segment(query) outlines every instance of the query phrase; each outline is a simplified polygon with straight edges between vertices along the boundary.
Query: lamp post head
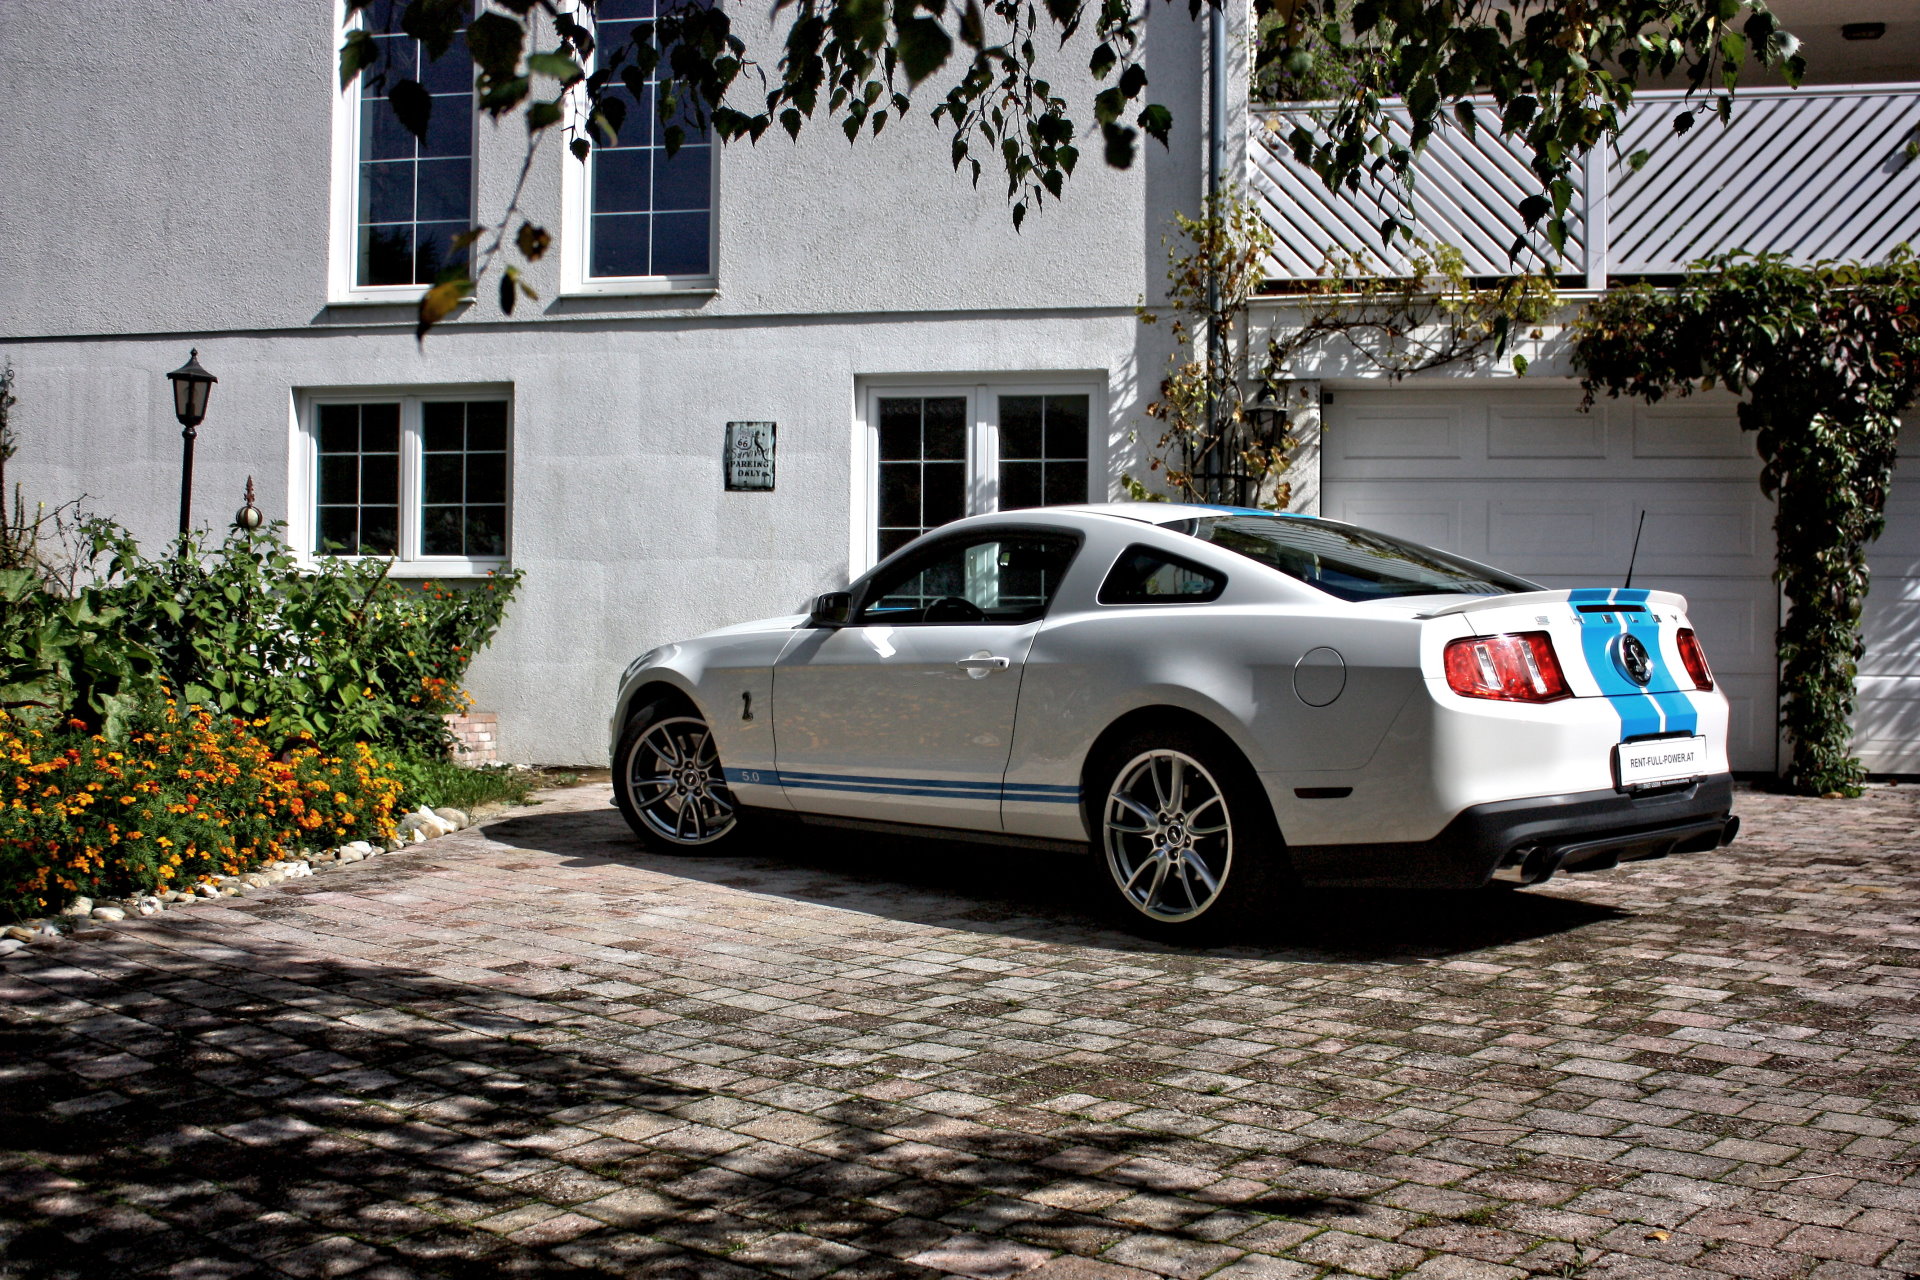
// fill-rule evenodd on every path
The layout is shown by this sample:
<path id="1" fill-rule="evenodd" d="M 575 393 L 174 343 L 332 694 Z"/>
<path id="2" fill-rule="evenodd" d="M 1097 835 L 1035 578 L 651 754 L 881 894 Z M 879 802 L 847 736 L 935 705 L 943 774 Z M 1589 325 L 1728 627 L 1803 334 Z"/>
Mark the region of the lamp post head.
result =
<path id="1" fill-rule="evenodd" d="M 192 349 L 188 363 L 166 375 L 173 383 L 174 402 L 176 417 L 185 429 L 196 427 L 204 418 L 211 385 L 218 379 L 197 362 L 197 349 Z"/>

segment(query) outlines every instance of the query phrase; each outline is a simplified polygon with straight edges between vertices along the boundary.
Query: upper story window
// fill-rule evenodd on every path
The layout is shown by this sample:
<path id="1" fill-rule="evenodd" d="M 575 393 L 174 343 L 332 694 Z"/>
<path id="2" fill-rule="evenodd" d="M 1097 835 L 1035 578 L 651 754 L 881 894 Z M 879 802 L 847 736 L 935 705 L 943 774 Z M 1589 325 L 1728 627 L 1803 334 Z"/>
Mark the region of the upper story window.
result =
<path id="1" fill-rule="evenodd" d="M 928 530 L 967 515 L 1045 505 L 1081 503 L 1106 486 L 1094 483 L 1095 443 L 1091 430 L 1095 397 L 1092 388 L 983 386 L 938 389 L 874 388 L 867 397 L 870 531 L 864 558 L 855 554 L 856 567 L 878 561 Z"/>
<path id="2" fill-rule="evenodd" d="M 713 273 L 714 148 L 710 132 L 697 126 L 684 98 L 669 110 L 656 78 L 636 94 L 617 76 L 602 98 L 620 101 L 626 112 L 615 139 L 597 135 L 586 166 L 569 161 L 569 205 L 577 210 L 573 252 L 564 254 L 568 287 L 593 291 L 614 290 L 640 282 L 663 288 L 710 286 Z M 671 0 L 601 0 L 595 7 L 596 58 L 602 66 L 633 67 L 632 57 L 622 55 L 635 42 L 658 50 L 655 20 L 660 8 L 672 8 Z M 677 125 L 682 132 L 682 144 L 669 156 L 665 142 L 668 128 Z"/>
<path id="3" fill-rule="evenodd" d="M 497 567 L 507 556 L 510 400 L 504 393 L 457 390 L 422 394 L 352 392 L 309 396 L 304 407 L 303 457 L 308 463 L 311 524 L 303 543 L 315 555 L 392 557 L 400 568 L 413 564 L 434 572 L 451 573 Z"/>
<path id="4" fill-rule="evenodd" d="M 420 42 L 400 31 L 402 0 L 378 0 L 354 17 L 371 35 L 381 55 L 343 95 L 337 120 L 336 231 L 340 268 L 336 273 L 336 294 L 369 297 L 415 293 L 465 258 L 466 250 L 454 248 L 454 240 L 472 227 L 474 214 L 474 119 L 472 62 L 462 35 L 437 59 Z M 431 102 L 426 138 L 418 139 L 403 125 L 387 95 L 394 85 L 407 78 L 421 83 Z"/>

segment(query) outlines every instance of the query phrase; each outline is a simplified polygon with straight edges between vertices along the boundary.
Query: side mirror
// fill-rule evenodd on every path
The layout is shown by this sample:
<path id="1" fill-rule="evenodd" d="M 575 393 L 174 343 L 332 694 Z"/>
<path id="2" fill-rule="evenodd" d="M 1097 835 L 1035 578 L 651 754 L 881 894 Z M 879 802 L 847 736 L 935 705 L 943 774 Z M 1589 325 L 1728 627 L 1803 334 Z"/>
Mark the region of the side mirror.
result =
<path id="1" fill-rule="evenodd" d="M 850 593 L 842 591 L 821 594 L 814 600 L 808 621 L 811 627 L 838 627 L 848 625 L 852 610 L 852 598 Z"/>

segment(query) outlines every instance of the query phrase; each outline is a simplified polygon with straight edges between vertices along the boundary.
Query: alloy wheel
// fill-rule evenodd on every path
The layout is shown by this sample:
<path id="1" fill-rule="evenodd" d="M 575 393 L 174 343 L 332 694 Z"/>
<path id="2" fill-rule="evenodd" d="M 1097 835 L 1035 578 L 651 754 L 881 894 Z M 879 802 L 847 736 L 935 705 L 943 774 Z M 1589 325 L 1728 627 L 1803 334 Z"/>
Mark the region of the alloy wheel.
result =
<path id="1" fill-rule="evenodd" d="M 1231 869 L 1233 853 L 1232 823 L 1220 786 L 1205 766 L 1188 753 L 1164 748 L 1141 753 L 1116 772 L 1103 809 L 1102 837 L 1108 868 L 1123 897 L 1140 913 L 1158 922 L 1177 923 L 1202 915 L 1219 897 Z"/>
<path id="2" fill-rule="evenodd" d="M 634 810 L 649 829 L 663 839 L 682 846 L 705 845 L 725 835 L 737 823 L 736 802 L 727 786 L 708 725 L 694 716 L 664 718 L 652 724 L 633 746 L 625 763 L 625 783 Z"/>

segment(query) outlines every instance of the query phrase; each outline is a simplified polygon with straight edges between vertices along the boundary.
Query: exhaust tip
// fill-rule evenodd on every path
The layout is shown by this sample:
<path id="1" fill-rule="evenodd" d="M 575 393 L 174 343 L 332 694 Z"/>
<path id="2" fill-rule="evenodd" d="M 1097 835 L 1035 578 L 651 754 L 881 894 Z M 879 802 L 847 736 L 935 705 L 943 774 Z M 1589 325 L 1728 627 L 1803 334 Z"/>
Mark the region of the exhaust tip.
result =
<path id="1" fill-rule="evenodd" d="M 1720 847 L 1725 847 L 1732 844 L 1736 838 L 1741 827 L 1741 819 L 1737 816 L 1728 816 L 1720 838 Z"/>

